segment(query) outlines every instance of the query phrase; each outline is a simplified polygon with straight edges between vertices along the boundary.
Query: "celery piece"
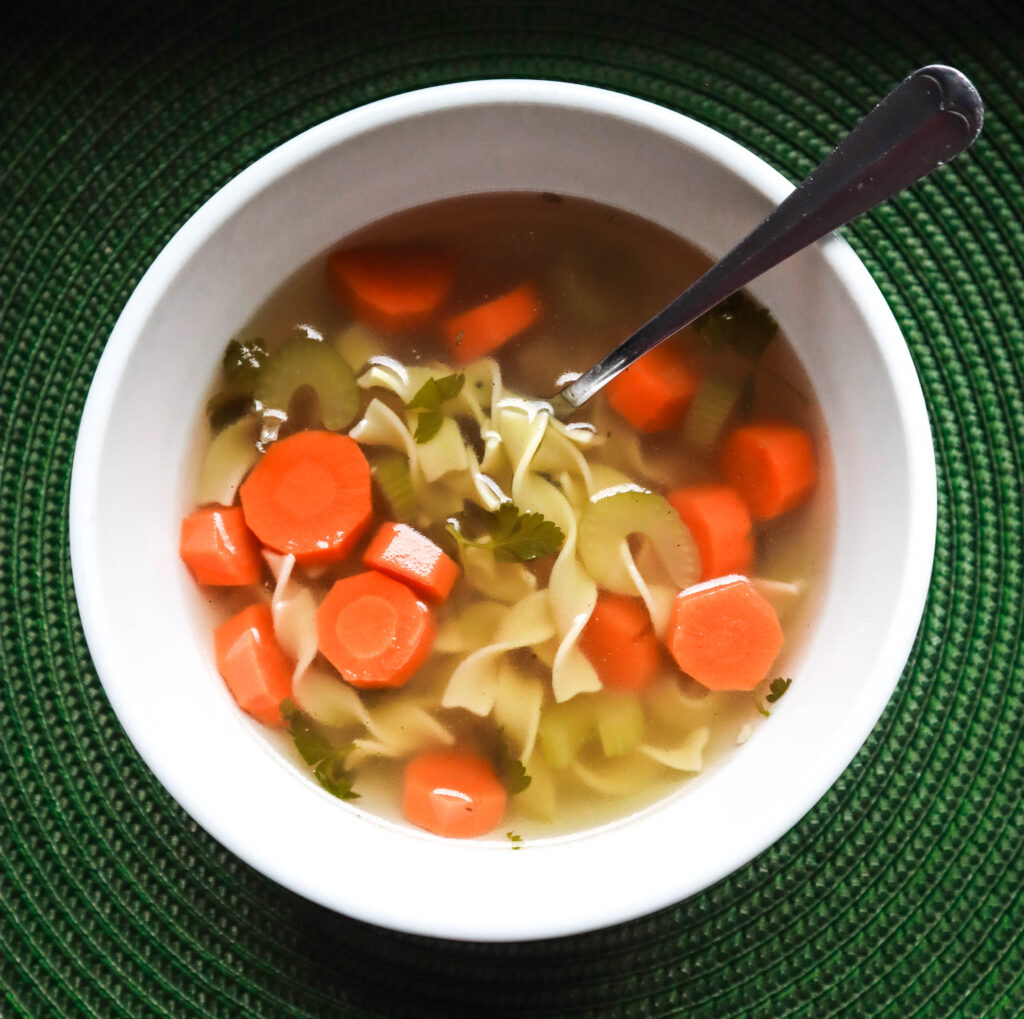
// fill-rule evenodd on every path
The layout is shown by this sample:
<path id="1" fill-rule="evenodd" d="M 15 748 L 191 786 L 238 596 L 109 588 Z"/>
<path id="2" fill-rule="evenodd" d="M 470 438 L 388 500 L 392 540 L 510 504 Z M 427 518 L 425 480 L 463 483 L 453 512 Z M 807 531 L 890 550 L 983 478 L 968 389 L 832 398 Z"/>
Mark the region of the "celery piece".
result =
<path id="1" fill-rule="evenodd" d="M 547 707 L 541 717 L 538 732 L 538 736 L 546 761 L 552 768 L 563 769 L 571 763 L 594 732 L 594 715 L 592 701 L 583 697 L 577 697 L 568 701 Z"/>
<path id="2" fill-rule="evenodd" d="M 707 448 L 713 446 L 717 441 L 728 419 L 738 404 L 743 388 L 743 382 L 738 378 L 708 374 L 702 381 L 688 411 L 683 430 L 683 438 L 692 445 Z"/>
<path id="3" fill-rule="evenodd" d="M 578 551 L 585 568 L 598 585 L 615 593 L 632 595 L 638 592 L 623 560 L 623 547 L 631 534 L 641 534 L 650 539 L 654 550 L 675 585 L 681 589 L 690 586 L 699 579 L 699 555 L 692 536 L 675 510 L 664 497 L 633 485 L 622 485 L 596 493 L 581 515 L 578 530 Z"/>
<path id="4" fill-rule="evenodd" d="M 407 458 L 396 451 L 384 449 L 375 451 L 371 455 L 371 471 L 372 477 L 388 504 L 394 519 L 400 522 L 406 522 L 415 518 L 417 507 L 417 498 L 413 486 Z"/>
<path id="5" fill-rule="evenodd" d="M 334 339 L 333 346 L 354 372 L 359 373 L 371 357 L 381 354 L 384 347 L 384 340 L 366 325 L 357 321 L 351 323 Z"/>
<path id="6" fill-rule="evenodd" d="M 620 691 L 605 691 L 596 701 L 597 730 L 605 756 L 609 758 L 619 756 L 637 748 L 643 740 L 645 725 L 643 711 L 635 695 Z"/>
<path id="7" fill-rule="evenodd" d="M 273 353 L 260 374 L 254 393 L 257 404 L 263 415 L 261 441 L 265 444 L 276 439 L 280 426 L 287 418 L 291 398 L 301 386 L 308 385 L 316 392 L 322 421 L 325 428 L 336 431 L 348 427 L 359 410 L 360 396 L 353 372 L 340 354 L 332 347 L 309 336 L 293 336 Z"/>
<path id="8" fill-rule="evenodd" d="M 576 322 L 588 327 L 601 325 L 610 318 L 615 308 L 614 294 L 609 293 L 606 280 L 615 276 L 607 267 L 595 264 L 587 256 L 585 251 L 579 250 L 557 262 L 553 272 L 553 287 L 565 309 Z"/>

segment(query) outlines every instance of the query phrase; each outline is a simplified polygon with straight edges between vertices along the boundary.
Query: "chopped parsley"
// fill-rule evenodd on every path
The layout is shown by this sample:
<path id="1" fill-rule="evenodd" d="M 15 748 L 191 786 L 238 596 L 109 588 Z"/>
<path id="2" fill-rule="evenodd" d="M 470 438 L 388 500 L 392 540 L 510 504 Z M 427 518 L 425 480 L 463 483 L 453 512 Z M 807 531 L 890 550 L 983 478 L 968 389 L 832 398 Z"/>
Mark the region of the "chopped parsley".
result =
<path id="1" fill-rule="evenodd" d="M 244 341 L 233 339 L 227 344 L 222 363 L 225 378 L 231 388 L 237 391 L 251 390 L 255 385 L 257 378 L 269 357 L 264 341 L 258 338 Z"/>
<path id="2" fill-rule="evenodd" d="M 516 850 L 521 848 L 522 838 L 523 837 L 511 831 L 506 831 L 506 839 L 513 844 L 512 848 Z"/>
<path id="3" fill-rule="evenodd" d="M 510 749 L 503 729 L 499 729 L 499 737 L 495 754 L 495 766 L 508 794 L 512 796 L 524 791 L 531 783 L 532 779 L 527 773 L 521 760 L 514 756 Z"/>
<path id="4" fill-rule="evenodd" d="M 360 797 L 353 789 L 353 777 L 345 770 L 345 759 L 352 748 L 351 744 L 340 746 L 336 745 L 322 727 L 310 716 L 299 709 L 290 698 L 281 702 L 281 712 L 289 724 L 289 730 L 298 753 L 313 769 L 313 773 L 321 785 L 330 793 L 342 799 L 353 799 Z"/>
<path id="5" fill-rule="evenodd" d="M 498 561 L 528 561 L 552 554 L 562 547 L 565 539 L 563 531 L 553 522 L 536 512 L 522 512 L 511 502 L 504 502 L 494 511 L 486 515 L 486 539 L 470 539 L 462 531 L 462 526 L 458 517 L 450 518 L 447 529 L 461 547 L 468 546 L 491 550 Z"/>
<path id="6" fill-rule="evenodd" d="M 733 347 L 746 356 L 755 359 L 761 355 L 778 330 L 777 324 L 768 310 L 758 305 L 742 290 L 724 300 L 696 320 L 694 326 L 709 346 L 716 350 L 726 346 Z"/>
<path id="7" fill-rule="evenodd" d="M 465 383 L 465 375 L 460 373 L 427 380 L 407 403 L 407 409 L 420 411 L 414 436 L 415 442 L 419 444 L 426 443 L 438 433 L 444 421 L 443 404 L 459 395 Z"/>
<path id="8" fill-rule="evenodd" d="M 773 704 L 780 700 L 789 688 L 792 682 L 792 678 L 786 678 L 778 677 L 770 681 L 769 692 L 765 698 L 766 703 Z M 755 706 L 760 713 L 766 717 L 770 716 L 770 711 L 762 705 L 755 694 Z"/>

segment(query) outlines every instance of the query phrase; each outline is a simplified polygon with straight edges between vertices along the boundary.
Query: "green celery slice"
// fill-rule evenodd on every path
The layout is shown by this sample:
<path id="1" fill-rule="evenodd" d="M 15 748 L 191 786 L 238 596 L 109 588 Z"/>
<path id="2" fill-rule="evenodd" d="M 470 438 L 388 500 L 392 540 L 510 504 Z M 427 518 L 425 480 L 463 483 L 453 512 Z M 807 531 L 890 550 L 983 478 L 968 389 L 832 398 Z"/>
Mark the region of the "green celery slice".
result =
<path id="1" fill-rule="evenodd" d="M 360 409 L 360 395 L 352 370 L 341 355 L 332 347 L 309 336 L 297 336 L 289 339 L 270 356 L 257 381 L 254 395 L 263 417 L 261 441 L 264 445 L 276 439 L 281 425 L 287 418 L 289 405 L 294 394 L 301 386 L 308 385 L 316 392 L 322 421 L 325 428 L 339 432 L 351 423 Z"/>
<path id="2" fill-rule="evenodd" d="M 693 538 L 675 510 L 664 497 L 634 485 L 622 485 L 596 493 L 581 515 L 578 530 L 578 550 L 584 566 L 599 586 L 618 594 L 635 595 L 636 588 L 623 562 L 622 545 L 631 534 L 642 534 L 648 538 L 674 584 L 681 589 L 696 583 L 700 572 L 699 555 Z"/>
<path id="3" fill-rule="evenodd" d="M 585 697 L 576 697 L 568 701 L 547 707 L 542 715 L 538 730 L 538 738 L 546 761 L 551 768 L 562 769 L 571 764 L 594 731 L 594 715 L 591 700 Z"/>
<path id="4" fill-rule="evenodd" d="M 745 383 L 737 377 L 708 374 L 702 381 L 688 411 L 683 430 L 683 437 L 690 444 L 701 447 L 712 447 L 717 442 L 726 423 L 738 403 Z"/>
<path id="5" fill-rule="evenodd" d="M 388 504 L 395 520 L 401 522 L 411 521 L 416 516 L 417 500 L 407 458 L 402 454 L 392 450 L 379 450 L 371 453 L 371 470 L 372 476 Z"/>
<path id="6" fill-rule="evenodd" d="M 627 692 L 607 690 L 596 699 L 597 730 L 605 756 L 610 758 L 620 756 L 635 749 L 642 743 L 645 730 L 645 723 L 643 711 L 635 695 Z"/>

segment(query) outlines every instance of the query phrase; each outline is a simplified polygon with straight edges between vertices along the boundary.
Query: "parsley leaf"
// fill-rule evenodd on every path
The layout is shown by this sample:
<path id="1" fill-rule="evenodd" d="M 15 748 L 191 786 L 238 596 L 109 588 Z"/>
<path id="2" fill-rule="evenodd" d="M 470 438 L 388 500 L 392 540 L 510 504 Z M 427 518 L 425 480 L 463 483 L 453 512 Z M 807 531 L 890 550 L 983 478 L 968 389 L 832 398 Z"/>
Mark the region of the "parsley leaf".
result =
<path id="1" fill-rule="evenodd" d="M 766 702 L 772 704 L 776 703 L 786 692 L 789 688 L 792 682 L 792 678 L 787 678 L 777 677 L 770 682 L 769 691 L 765 698 Z M 770 711 L 761 704 L 755 693 L 754 700 L 755 706 L 759 713 L 766 717 L 770 717 Z"/>
<path id="2" fill-rule="evenodd" d="M 553 522 L 535 512 L 522 512 L 511 502 L 505 502 L 488 515 L 486 524 L 488 540 L 468 539 L 463 532 L 458 517 L 450 518 L 447 529 L 461 546 L 470 546 L 491 550 L 498 561 L 527 561 L 553 554 L 561 547 L 565 539 L 563 531 Z"/>
<path id="3" fill-rule="evenodd" d="M 768 310 L 758 305 L 743 291 L 738 291 L 698 318 L 693 325 L 710 347 L 715 350 L 731 345 L 741 353 L 753 359 L 759 358 L 778 330 L 777 324 Z"/>
<path id="4" fill-rule="evenodd" d="M 359 794 L 353 791 L 353 778 L 345 769 L 345 759 L 352 748 L 351 744 L 340 747 L 335 744 L 313 718 L 300 710 L 290 698 L 281 702 L 281 713 L 289 723 L 289 730 L 298 753 L 313 769 L 313 774 L 327 791 L 342 799 L 359 799 Z"/>
<path id="5" fill-rule="evenodd" d="M 443 404 L 459 395 L 465 383 L 465 375 L 460 373 L 437 378 L 429 378 L 406 404 L 408 410 L 420 410 L 414 435 L 415 442 L 419 444 L 427 442 L 437 434 L 444 422 Z"/>
<path id="6" fill-rule="evenodd" d="M 513 755 L 510 748 L 503 728 L 499 727 L 498 732 L 498 738 L 494 755 L 494 761 L 495 767 L 507 791 L 510 796 L 518 794 L 528 788 L 532 780 L 526 772 L 523 762 Z"/>
<path id="7" fill-rule="evenodd" d="M 444 414 L 440 409 L 421 412 L 418 417 L 414 435 L 414 439 L 417 444 L 423 444 L 435 437 L 440 430 L 444 421 Z"/>
<path id="8" fill-rule="evenodd" d="M 225 377 L 232 388 L 238 391 L 250 389 L 254 386 L 258 377 L 269 357 L 266 347 L 262 339 L 256 338 L 244 341 L 233 339 L 228 343 L 222 360 L 222 365 Z"/>

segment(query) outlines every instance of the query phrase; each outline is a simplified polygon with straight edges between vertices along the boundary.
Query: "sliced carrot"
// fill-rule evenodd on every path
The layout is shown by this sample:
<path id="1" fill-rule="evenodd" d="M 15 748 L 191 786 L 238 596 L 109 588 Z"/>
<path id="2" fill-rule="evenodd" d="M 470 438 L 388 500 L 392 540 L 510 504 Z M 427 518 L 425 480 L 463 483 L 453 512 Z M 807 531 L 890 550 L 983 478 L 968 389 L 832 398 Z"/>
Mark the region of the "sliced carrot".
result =
<path id="1" fill-rule="evenodd" d="M 725 485 L 708 484 L 691 486 L 671 492 L 667 497 L 692 535 L 697 545 L 701 563 L 701 580 L 707 580 L 730 574 L 748 574 L 753 561 L 754 545 L 751 516 L 745 502 L 734 489 Z"/>
<path id="2" fill-rule="evenodd" d="M 721 466 L 726 479 L 742 495 L 755 519 L 772 519 L 802 504 L 813 489 L 817 475 L 814 451 L 810 438 L 802 428 L 777 422 L 748 425 L 737 429 L 724 439 L 720 454 Z"/>
<path id="3" fill-rule="evenodd" d="M 396 687 L 405 683 L 423 663 L 431 648 L 437 629 L 432 612 L 407 586 L 375 570 L 337 580 L 317 610 L 318 645 L 320 650 L 350 684 L 362 688 Z"/>
<path id="4" fill-rule="evenodd" d="M 526 329 L 536 321 L 540 314 L 541 303 L 534 287 L 527 282 L 499 297 L 445 320 L 442 327 L 448 350 L 453 359 L 461 364 L 467 364 L 487 355 Z"/>
<path id="5" fill-rule="evenodd" d="M 777 615 L 771 605 L 745 577 L 730 576 L 693 586 L 679 593 L 673 603 L 668 627 L 667 646 L 680 668 L 699 682 L 713 690 L 752 690 L 763 680 L 782 647 L 784 639 Z"/>
<path id="6" fill-rule="evenodd" d="M 687 364 L 682 355 L 671 345 L 663 343 L 646 354 L 612 380 L 606 387 L 607 398 L 611 407 L 643 434 L 665 430 L 679 424 L 689 408 L 699 386 L 699 377 Z"/>
<path id="7" fill-rule="evenodd" d="M 415 328 L 425 323 L 438 311 L 451 290 L 454 280 L 454 260 L 448 252 L 427 246 L 401 247 L 365 246 L 331 254 L 328 259 L 329 271 L 339 300 L 367 324 L 387 332 Z"/>
<path id="8" fill-rule="evenodd" d="M 435 834 L 447 837 L 467 838 L 482 835 L 494 829 L 501 821 L 506 808 L 507 794 L 490 763 L 483 758 L 461 751 L 422 752 L 408 763 L 404 774 L 403 811 L 410 822 Z"/>
<path id="9" fill-rule="evenodd" d="M 261 580 L 263 562 L 260 553 L 259 543 L 246 524 L 240 507 L 209 506 L 200 508 L 187 516 L 182 522 L 179 546 L 180 555 L 198 584 L 222 586 L 257 584 Z"/>
<path id="10" fill-rule="evenodd" d="M 592 614 L 580 636 L 580 647 L 597 672 L 603 686 L 639 692 L 647 687 L 657 670 L 661 656 L 660 644 L 653 630 L 647 609 L 639 599 L 603 592 L 599 596 Z"/>
<path id="11" fill-rule="evenodd" d="M 216 628 L 214 635 L 215 652 L 218 669 L 239 706 L 258 720 L 272 726 L 283 727 L 286 723 L 280 711 L 280 703 L 292 694 L 292 667 L 276 639 L 270 606 L 265 603 L 257 603 L 245 609 Z"/>
<path id="12" fill-rule="evenodd" d="M 437 603 L 447 598 L 459 574 L 459 566 L 431 540 L 419 531 L 403 523 L 386 523 L 380 527 L 363 556 L 363 564 L 406 584 L 420 595 Z"/>
<path id="13" fill-rule="evenodd" d="M 369 465 L 358 444 L 351 438 L 327 431 L 312 430 L 300 432 L 272 444 L 241 485 L 240 496 L 246 523 L 263 544 L 281 553 L 293 553 L 298 562 L 305 565 L 332 563 L 344 558 L 370 523 L 372 509 Z"/>

